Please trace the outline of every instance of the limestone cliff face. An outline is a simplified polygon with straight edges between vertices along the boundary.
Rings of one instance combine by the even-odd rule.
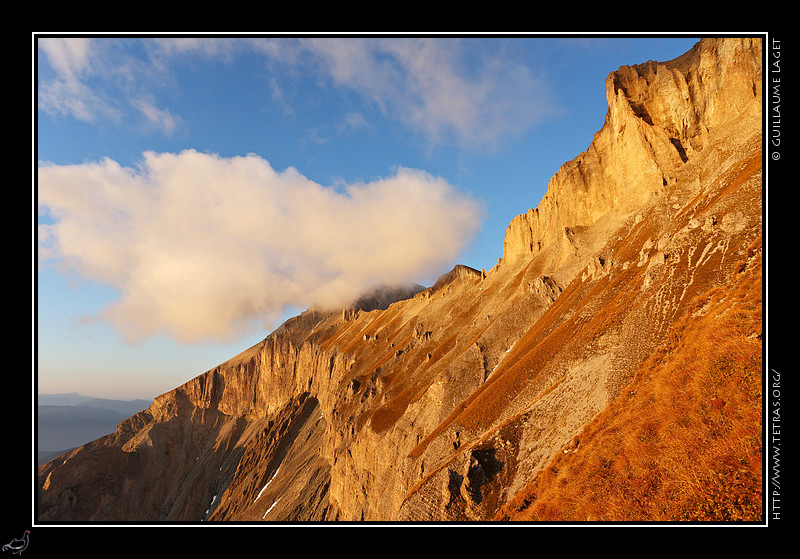
[[[251,348],[155,400],[147,410],[121,423],[115,432],[39,467],[38,520],[347,521],[489,520],[547,466],[577,434],[616,401],[696,297],[727,284],[751,263],[761,235],[761,43],[754,39],[703,40],[684,56],[666,63],[651,62],[614,71],[606,81],[609,106],[606,122],[587,150],[558,170],[538,208],[514,219],[507,230],[501,263],[486,274],[460,265],[427,290],[395,291],[397,300],[335,312],[308,311],[291,320]]]
[[[652,197],[663,195],[673,178],[672,174],[692,156],[708,146],[714,134],[723,134],[742,120],[749,121],[760,114],[760,104],[753,102],[761,98],[761,46],[758,40],[742,38],[723,41],[701,40],[694,48],[677,59],[661,63],[650,61],[643,64],[623,67],[609,75],[606,81],[606,95],[609,107],[604,125],[585,152],[563,165],[550,181],[547,192],[538,207],[513,219],[505,235],[503,260],[508,261],[538,253],[545,245],[556,243],[568,252],[572,231],[592,225],[604,218],[617,224],[638,210]]]

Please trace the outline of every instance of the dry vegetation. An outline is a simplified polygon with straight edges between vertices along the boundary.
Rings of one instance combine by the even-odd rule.
[[[761,238],[757,239],[729,286],[714,288],[696,299],[682,319],[675,325],[667,341],[640,368],[633,383],[612,405],[591,422],[527,488],[515,496],[498,514],[496,520],[561,521],[757,521],[762,519],[762,311]]]

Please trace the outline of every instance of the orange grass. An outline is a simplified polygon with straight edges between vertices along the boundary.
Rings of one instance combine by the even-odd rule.
[[[547,468],[500,510],[495,520],[570,521],[759,521],[763,515],[762,404],[762,292],[760,239],[750,248],[751,262],[742,267],[729,286],[715,288],[695,299],[682,320],[673,327],[668,339],[640,368],[628,389],[564,448]]]

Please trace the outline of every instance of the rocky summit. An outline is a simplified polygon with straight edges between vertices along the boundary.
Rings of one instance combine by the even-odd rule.
[[[709,37],[675,60],[624,66],[606,78],[608,106],[605,122],[585,151],[559,168],[538,205],[510,222],[497,265],[487,271],[459,265],[429,288],[397,288],[367,296],[350,309],[311,309],[290,320],[249,349],[154,400],[147,409],[121,422],[115,431],[38,467],[37,521],[190,521],[373,522],[761,520],[762,508],[762,46],[762,39]]]

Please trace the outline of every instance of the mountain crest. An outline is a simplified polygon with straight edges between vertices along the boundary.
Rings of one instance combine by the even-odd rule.
[[[674,60],[661,63],[652,61],[632,66],[624,66],[606,77],[606,94],[609,107],[603,127],[595,135],[587,150],[562,166],[549,182],[547,192],[537,207],[513,219],[506,231],[502,262],[509,262],[541,252],[547,245],[554,244],[558,252],[569,253],[570,232],[594,224],[603,219],[618,226],[655,196],[662,196],[674,181],[674,171],[707,146],[712,134],[724,134],[741,119],[761,118],[761,67],[762,49],[760,40],[743,38],[721,40],[703,39],[688,52]]]

